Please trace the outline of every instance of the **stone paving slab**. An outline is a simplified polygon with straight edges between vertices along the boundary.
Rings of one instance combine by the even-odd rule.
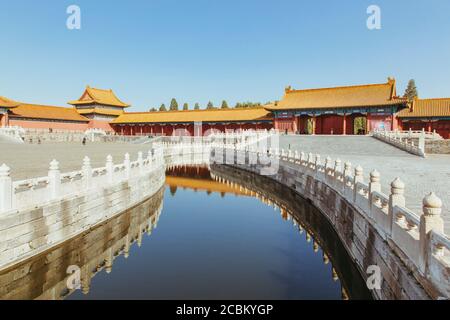
[[[10,167],[13,180],[19,180],[45,176],[47,175],[50,161],[56,159],[60,164],[60,168],[62,172],[81,170],[83,156],[90,156],[92,168],[105,166],[106,161],[106,156],[111,153],[115,164],[121,163],[126,152],[130,153],[131,160],[135,160],[139,151],[146,153],[150,149],[149,145],[126,143],[88,143],[84,146],[78,142],[53,143],[33,144],[17,144],[0,142],[0,165],[4,163]]]
[[[433,191],[443,200],[443,215],[446,233],[450,235],[450,155],[428,155],[426,159],[412,155],[371,137],[361,136],[281,136],[280,146],[286,149],[290,146],[293,150],[316,153],[320,154],[323,160],[328,155],[334,160],[339,157],[343,163],[350,160],[353,168],[360,164],[363,168],[366,183],[369,179],[369,172],[375,169],[379,171],[381,175],[382,190],[387,196],[390,192],[390,182],[398,177],[405,182],[405,195],[407,207],[420,215],[422,211],[422,199],[428,193]]]

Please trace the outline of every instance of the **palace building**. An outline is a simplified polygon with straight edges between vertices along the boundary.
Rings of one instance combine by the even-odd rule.
[[[256,129],[254,130],[269,129],[273,128],[273,121],[271,112],[262,107],[252,107],[254,108],[221,109],[199,110],[175,111],[164,111],[129,113],[124,113],[112,121],[111,125],[117,133],[124,135],[172,135],[174,131],[190,133],[188,135],[203,135],[213,131],[240,130]],[[202,132],[195,132],[195,126],[201,123]]]
[[[402,130],[420,130],[424,129],[429,132],[435,131],[445,139],[450,139],[450,98],[438,98],[434,99],[420,99],[414,100],[409,108],[401,110],[397,115]]]
[[[89,120],[80,114],[73,108],[50,106],[17,102],[0,96],[0,122],[2,126],[17,126],[28,129],[66,130],[79,131],[84,131],[88,128]]]
[[[112,90],[97,89],[88,86],[78,100],[68,102],[74,107],[62,107],[41,105],[19,102],[0,96],[0,126],[19,126],[25,129],[37,129],[83,131],[92,128],[101,129],[111,134],[128,135],[170,135],[175,134],[204,135],[214,131],[258,130],[275,128],[284,133],[345,135],[362,134],[376,130],[418,130],[435,131],[445,138],[450,138],[450,98],[426,99],[416,99],[410,102],[405,98],[397,96],[395,79],[390,78],[384,83],[297,90],[287,87],[281,100],[261,107],[178,111],[130,112],[125,111],[130,105],[120,100]]]
[[[0,127],[3,127],[8,126],[9,122],[9,114],[10,110],[18,106],[19,103],[16,102],[7,98],[3,97],[0,96]]]
[[[87,86],[81,97],[77,100],[68,102],[68,104],[73,105],[79,113],[90,120],[89,127],[92,128],[98,128],[103,129],[106,131],[113,131],[109,123],[124,113],[124,109],[129,107],[130,105],[121,101],[114,93],[112,90],[107,90],[92,88]]]
[[[308,123],[312,134],[358,134],[355,130],[355,118],[363,118],[367,131],[378,129],[394,130],[398,128],[398,122],[395,114],[400,110],[408,107],[406,99],[398,97],[396,93],[396,81],[389,77],[387,83],[313,89],[294,90],[290,87],[286,87],[284,97],[278,102],[266,108],[274,113],[274,127],[280,131],[294,133],[307,133]]]

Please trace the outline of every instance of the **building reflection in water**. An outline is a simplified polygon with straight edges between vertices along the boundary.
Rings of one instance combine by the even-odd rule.
[[[139,205],[107,221],[101,225],[75,238],[70,240],[51,250],[32,258],[4,271],[0,272],[0,299],[12,299],[29,300],[34,299],[57,300],[66,298],[79,288],[84,294],[88,294],[90,290],[91,280],[94,276],[104,270],[107,274],[112,271],[114,260],[121,255],[128,259],[130,246],[136,243],[141,247],[143,233],[151,234],[152,230],[156,227],[161,213],[164,187],[156,194]]]
[[[169,188],[172,196],[174,197],[178,188],[186,189],[190,189],[201,192],[203,191],[208,194],[215,193],[220,193],[223,198],[227,194],[232,194],[238,196],[251,196],[250,194],[246,194],[243,189],[236,185],[231,186],[212,179],[208,165],[202,165],[200,166],[171,166],[166,171],[166,184]]]
[[[297,228],[300,234],[305,234],[306,242],[312,242],[312,248],[315,253],[321,252],[323,256],[323,261],[325,265],[331,264],[331,279],[335,282],[340,281],[342,299],[347,300],[351,298],[366,299],[371,299],[372,297],[358,271],[348,255],[331,225],[317,209],[291,190],[264,177],[258,176],[248,172],[221,165],[215,165],[210,166],[206,165],[200,166],[172,166],[166,172],[167,178],[166,183],[170,188],[171,192],[174,196],[178,187],[205,191],[209,194],[216,191],[223,196],[230,194],[256,198],[268,206],[272,206],[275,212],[279,210],[282,220],[291,221],[293,226]]]
[[[214,164],[211,167],[211,176],[213,180],[234,188],[238,187],[244,195],[248,195],[258,199],[265,204],[273,207],[275,211],[279,210],[282,218],[286,221],[290,221],[295,228],[297,228],[300,234],[305,234],[305,238],[308,243],[312,242],[312,246],[313,252],[317,253],[322,252],[324,264],[332,264],[331,275],[332,281],[341,281],[341,294],[343,300],[353,299],[372,299],[371,295],[358,271],[331,225],[320,211],[299,195],[294,191],[263,176],[259,176],[246,171],[232,168],[228,166]]]

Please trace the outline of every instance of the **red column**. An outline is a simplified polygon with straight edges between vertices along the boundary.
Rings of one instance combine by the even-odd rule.
[[[366,133],[367,135],[370,131],[370,113],[367,113],[366,120]]]
[[[344,112],[343,119],[343,135],[346,135],[346,115]]]

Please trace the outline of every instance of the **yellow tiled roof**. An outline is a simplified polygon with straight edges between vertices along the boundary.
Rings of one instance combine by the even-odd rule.
[[[450,98],[436,98],[434,99],[417,99],[412,103],[410,108],[403,109],[396,115],[400,118],[404,118],[439,117],[450,117]]]
[[[98,114],[107,115],[118,116],[124,113],[124,111],[122,110],[117,110],[102,108],[91,108],[87,109],[77,109],[77,111],[81,114],[85,115],[86,114],[91,114],[95,113]]]
[[[60,120],[73,121],[88,122],[89,120],[78,113],[76,109],[72,107],[71,108],[52,106],[39,105],[23,103],[21,103],[11,111],[10,117],[32,118],[37,119]]]
[[[290,87],[286,88],[284,97],[275,105],[270,105],[265,108],[269,110],[309,109],[339,108],[350,107],[379,106],[399,104],[406,103],[406,99],[396,97],[395,79],[389,78],[387,83],[336,87],[328,88],[309,89],[301,90],[292,90]]]
[[[160,111],[136,113],[125,113],[115,119],[112,123],[173,123],[204,122],[233,122],[244,121],[271,120],[271,113],[263,108],[259,107],[257,108],[225,109],[203,110],[173,111]]]
[[[0,96],[0,107],[7,108],[14,108],[18,106],[20,104],[17,102],[12,100],[5,97]]]
[[[86,90],[81,97],[77,100],[68,102],[69,104],[74,105],[83,105],[96,103],[99,104],[120,107],[126,108],[130,106],[118,99],[117,97],[111,89],[109,90],[98,89],[87,86]]]

